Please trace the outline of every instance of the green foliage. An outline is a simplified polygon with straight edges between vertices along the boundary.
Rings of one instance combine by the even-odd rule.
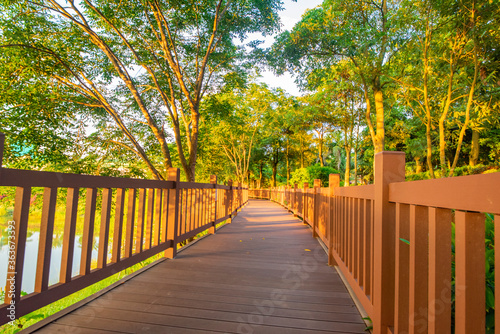
[[[332,174],[340,174],[340,172],[331,167],[314,165],[307,168],[308,172],[310,176],[310,180],[313,181],[309,184],[313,185],[315,179],[320,179],[321,181],[321,186],[324,187],[328,187],[329,185],[329,175]]]
[[[454,171],[454,176],[458,176],[473,175],[481,174],[494,173],[499,171],[499,166],[495,164],[496,165],[479,165],[473,166],[465,165],[467,166],[457,167]],[[429,171],[419,173],[410,173],[406,175],[406,181],[410,181],[430,179],[431,177]],[[435,173],[437,177],[441,177],[441,171],[436,171]],[[449,169],[445,170],[447,176],[449,171]]]
[[[309,185],[311,185],[310,180],[310,176],[307,168],[299,168],[292,172],[290,182],[291,185],[298,184],[298,188],[303,188],[305,182],[309,183]]]
[[[331,167],[325,166],[314,165],[306,168],[300,168],[295,170],[292,174],[290,181],[291,185],[297,183],[299,188],[303,188],[303,183],[308,182],[310,187],[314,186],[314,179],[320,179],[322,187],[329,187],[329,174],[340,174],[338,171]]]
[[[172,166],[173,162],[168,142],[175,141],[176,161],[183,169],[187,179],[194,180],[197,155],[201,103],[206,93],[210,93],[243,85],[253,60],[246,59],[245,45],[240,45],[237,40],[244,40],[249,33],[258,32],[269,35],[279,28],[278,12],[282,8],[279,0],[250,1],[224,1],[212,0],[199,2],[185,1],[128,1],[84,2],[77,4],[71,1],[65,4],[46,0],[38,2],[24,1],[4,1],[0,3],[0,24],[2,28],[0,35],[0,89],[6,92],[6,98],[0,101],[0,111],[9,111],[5,128],[13,135],[19,129],[20,138],[13,141],[6,153],[8,159],[29,153],[31,167],[41,158],[45,162],[71,160],[74,139],[88,136],[88,129],[78,133],[76,120],[96,130],[97,140],[84,143],[94,145],[100,156],[113,155],[114,150],[125,150],[128,154],[141,159],[150,176],[160,179],[165,177],[165,169]],[[83,158],[90,153],[84,151],[78,158]],[[15,114],[23,116],[23,120],[16,119]],[[121,154],[112,157],[120,161]]]

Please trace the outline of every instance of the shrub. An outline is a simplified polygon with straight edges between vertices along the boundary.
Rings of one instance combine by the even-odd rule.
[[[302,188],[304,182],[308,182],[310,187],[313,187],[314,181],[316,179],[320,179],[322,187],[329,187],[329,175],[333,173],[340,174],[340,172],[334,168],[325,166],[314,165],[306,168],[301,168],[294,171],[291,176],[290,182],[292,185],[296,183],[298,184],[298,187]]]

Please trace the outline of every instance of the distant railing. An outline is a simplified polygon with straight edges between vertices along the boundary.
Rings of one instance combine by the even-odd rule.
[[[180,171],[176,168],[169,169],[168,181],[119,178],[1,168],[4,136],[0,133],[0,187],[16,187],[11,239],[8,248],[13,252],[9,254],[4,304],[0,306],[0,325],[10,322],[13,308],[16,319],[84,288],[161,252],[168,258],[176,257],[178,245],[204,231],[215,233],[217,224],[235,216],[239,208],[246,204],[248,197],[247,189],[241,186],[218,185],[216,177],[212,175],[210,184],[187,182],[180,182]],[[40,228],[34,292],[21,297],[27,236],[31,194],[34,187],[43,187],[43,204]],[[66,207],[59,283],[49,285],[50,264],[58,189],[67,189]],[[85,197],[82,244],[79,272],[77,276],[72,276],[78,204],[84,200],[79,197]],[[97,206],[100,206],[100,225],[98,243],[97,268],[91,268],[92,251],[94,238],[94,226]],[[109,235],[113,223],[113,236]]]
[[[339,187],[339,174],[330,175],[329,188],[320,188],[320,180],[315,180],[314,188],[309,188],[307,182],[302,189],[287,187],[266,190],[249,190],[249,197],[267,198],[280,203],[311,226],[313,236],[320,238],[328,248],[330,264],[337,265],[365,310],[373,322],[374,333],[452,333],[452,295],[454,299],[454,333],[470,334],[485,333],[485,213],[494,214],[495,231],[500,225],[500,173],[408,182],[405,182],[405,155],[400,152],[383,152],[375,155],[375,181],[373,185],[350,187]],[[495,290],[496,333],[500,333],[500,287]],[[455,255],[452,259],[452,221],[455,225]],[[500,269],[500,255],[495,257],[495,266]],[[452,281],[452,261],[455,269],[454,285]]]

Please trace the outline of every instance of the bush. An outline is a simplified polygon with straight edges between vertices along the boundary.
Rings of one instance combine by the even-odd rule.
[[[320,179],[322,187],[329,187],[329,174],[340,174],[339,171],[331,167],[315,165],[305,168],[301,168],[294,171],[291,176],[290,182],[293,186],[296,182],[299,188],[303,188],[303,183],[308,182],[310,187],[313,187],[315,179]]]
[[[309,173],[306,168],[300,168],[295,170],[295,171],[291,173],[290,184],[293,185],[297,183],[299,188],[303,188],[303,183],[305,182],[309,182],[310,177]]]
[[[498,166],[492,165],[480,165],[472,166],[466,165],[468,166],[464,166],[455,168],[453,176],[460,176],[482,174],[493,173],[499,171]],[[430,179],[430,175],[429,171],[416,174],[406,174],[406,181],[410,181]],[[435,169],[435,174],[436,178],[441,178],[441,169]],[[446,176],[449,172],[449,169],[446,170]]]

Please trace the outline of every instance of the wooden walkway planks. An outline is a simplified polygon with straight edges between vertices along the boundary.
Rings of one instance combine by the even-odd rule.
[[[327,256],[317,241],[312,238],[310,230],[280,206],[269,201],[250,200],[248,204],[228,226],[179,253],[176,259],[165,261],[140,274],[96,299],[40,329],[36,333],[259,333],[363,333],[365,326],[350,296],[334,268],[327,266]]]

